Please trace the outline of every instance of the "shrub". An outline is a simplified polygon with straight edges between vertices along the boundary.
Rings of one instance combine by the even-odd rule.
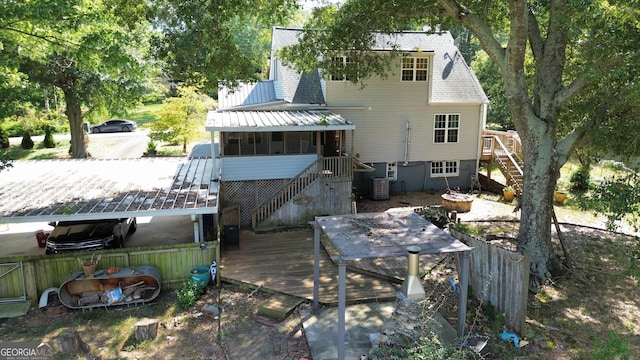
[[[589,169],[582,167],[572,174],[570,178],[571,190],[578,191],[585,191],[589,190],[590,184],[590,178]]]
[[[54,148],[56,147],[56,143],[53,136],[52,132],[54,131],[53,127],[48,125],[44,125],[45,134],[43,143],[45,148]]]
[[[448,216],[446,209],[439,207],[422,207],[424,208],[415,209],[415,212],[420,215],[433,224],[439,228],[443,229],[447,227],[451,221]]]
[[[182,288],[176,290],[175,293],[178,299],[178,302],[181,308],[186,309],[192,306],[199,299],[205,289],[199,285],[196,281],[190,280],[182,283]]]
[[[24,132],[23,137],[21,143],[21,147],[24,149],[31,149],[34,147],[34,143],[31,137],[29,132]]]
[[[10,146],[9,138],[5,132],[0,128],[0,148],[4,149],[8,149]]]

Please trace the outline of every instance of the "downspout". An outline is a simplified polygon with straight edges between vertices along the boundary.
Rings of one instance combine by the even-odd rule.
[[[406,120],[405,140],[405,146],[404,161],[403,166],[407,166],[408,164],[410,145],[410,129],[411,131],[410,125],[410,121]]]
[[[480,105],[479,114],[480,118],[479,125],[479,134],[476,163],[474,172],[474,176],[478,179],[478,173],[480,163],[480,159],[482,155],[484,145],[484,141],[483,132],[486,127],[486,122],[488,107],[488,103],[484,103]]]

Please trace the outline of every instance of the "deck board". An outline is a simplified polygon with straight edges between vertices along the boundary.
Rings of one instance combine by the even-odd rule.
[[[256,234],[247,229],[240,229],[240,250],[223,251],[221,258],[220,275],[223,280],[260,286],[273,291],[313,300],[313,229],[308,229],[267,234]],[[352,303],[394,299],[399,288],[397,281],[389,280],[382,277],[362,274],[351,269],[347,271],[346,290],[347,302]],[[327,305],[336,305],[338,301],[338,267],[331,260],[326,252],[322,249],[320,263],[320,303]]]

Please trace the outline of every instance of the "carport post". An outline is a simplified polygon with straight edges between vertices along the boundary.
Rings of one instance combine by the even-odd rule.
[[[191,220],[193,224],[194,242],[197,243],[199,242],[200,238],[199,225],[196,213],[191,215]]]
[[[345,360],[345,332],[346,293],[346,262],[341,256],[338,261],[339,283],[338,294],[339,298],[338,315],[338,360]]]
[[[205,241],[204,234],[205,236],[204,227],[203,214],[198,214],[197,216],[198,220],[199,236],[199,241],[200,243],[204,243]]]
[[[313,313],[316,314],[318,313],[319,303],[319,267],[320,245],[320,227],[316,220],[309,223],[311,223],[314,227],[314,274],[313,303]]]
[[[470,261],[471,251],[463,251],[460,257],[457,258],[461,259],[459,269],[460,282],[459,287],[460,291],[459,304],[458,316],[457,329],[457,336],[461,339],[464,335],[464,328],[466,320],[467,304],[468,291],[469,277]]]

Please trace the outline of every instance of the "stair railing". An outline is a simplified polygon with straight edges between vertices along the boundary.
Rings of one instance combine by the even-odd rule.
[[[513,174],[510,170],[510,168],[514,169],[517,174],[523,179],[523,171],[519,163],[502,141],[499,136],[493,135],[483,135],[483,154],[486,151],[490,151],[492,159],[495,159],[504,175],[507,179],[507,184],[515,187],[516,193],[521,194],[522,192],[522,183]]]
[[[255,229],[258,223],[262,222],[278,210],[303,191],[317,179],[338,178],[351,178],[353,170],[350,157],[320,157],[314,162],[309,165],[296,176],[292,178],[270,197],[257,206],[252,212],[252,227]]]

